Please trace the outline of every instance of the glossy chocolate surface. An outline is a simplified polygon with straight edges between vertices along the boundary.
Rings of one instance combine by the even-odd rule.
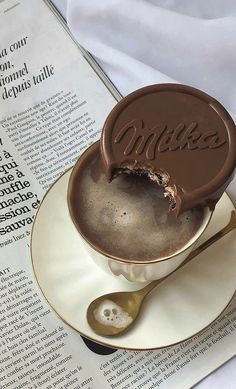
[[[106,175],[109,181],[123,169],[149,173],[149,177],[165,187],[168,194],[172,201],[172,207],[177,215],[183,211],[199,205],[214,207],[233,177],[236,163],[236,129],[233,121],[229,114],[220,103],[205,93],[192,87],[176,84],[161,84],[150,86],[137,90],[120,101],[110,113],[104,125],[101,142],[101,152]]]

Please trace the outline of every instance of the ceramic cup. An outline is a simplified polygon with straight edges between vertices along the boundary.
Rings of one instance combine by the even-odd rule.
[[[69,180],[67,196],[68,206],[71,218],[90,256],[98,266],[108,273],[118,277],[123,277],[129,281],[134,282],[147,282],[161,278],[167,275],[177,268],[186,258],[194,248],[198,240],[205,230],[211,218],[212,213],[207,206],[204,210],[204,216],[200,227],[197,232],[181,249],[172,255],[167,257],[157,258],[151,261],[143,261],[133,259],[128,261],[125,259],[108,253],[102,250],[81,230],[80,220],[78,213],[76,199],[77,193],[80,189],[79,177],[82,169],[86,166],[86,159],[89,154],[95,150],[99,153],[99,142],[96,142],[83,153],[75,165],[73,169]]]

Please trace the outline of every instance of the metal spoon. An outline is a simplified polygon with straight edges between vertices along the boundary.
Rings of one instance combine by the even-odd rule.
[[[182,264],[170,274],[160,279],[153,281],[140,290],[125,292],[116,292],[104,295],[97,298],[92,302],[90,304],[87,310],[87,320],[93,331],[99,335],[106,336],[112,336],[120,334],[127,330],[133,324],[139,314],[142,303],[147,294],[168,277],[186,264],[193,258],[235,228],[236,228],[236,212],[232,210],[230,221],[225,227],[195,249],[189,255]]]

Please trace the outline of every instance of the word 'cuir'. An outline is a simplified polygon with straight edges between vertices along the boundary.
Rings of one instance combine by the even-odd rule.
[[[173,129],[168,129],[167,125],[157,125],[147,131],[143,120],[137,119],[138,120],[133,120],[120,129],[114,140],[115,143],[120,143],[126,134],[130,131],[131,137],[127,138],[128,142],[124,150],[124,155],[130,155],[135,149],[135,153],[141,155],[146,149],[146,158],[150,160],[154,159],[156,152],[174,151],[186,149],[190,150],[201,149],[217,149],[226,143],[226,140],[221,138],[216,130],[210,130],[202,132],[198,129],[198,122],[191,122],[187,127],[184,123],[180,123]]]

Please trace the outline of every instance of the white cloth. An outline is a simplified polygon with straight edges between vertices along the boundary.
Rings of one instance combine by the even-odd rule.
[[[168,82],[176,82],[191,85],[205,91],[220,101],[232,114],[236,119],[236,0],[109,0],[91,1],[73,0],[67,0],[67,10],[62,0],[52,0],[64,15],[72,32],[78,41],[92,54],[121,93],[125,95],[138,88],[150,84]],[[200,389],[220,389],[224,387],[231,389],[236,388],[236,359],[234,358],[196,386]],[[236,203],[236,179],[230,187],[230,193]]]
[[[94,55],[105,71],[123,95],[145,85],[164,82],[177,82],[194,86],[200,88],[213,96],[236,114],[236,80],[235,76],[236,62],[236,0],[122,0],[110,0],[94,1],[68,0],[67,19],[70,29],[82,45]]]

